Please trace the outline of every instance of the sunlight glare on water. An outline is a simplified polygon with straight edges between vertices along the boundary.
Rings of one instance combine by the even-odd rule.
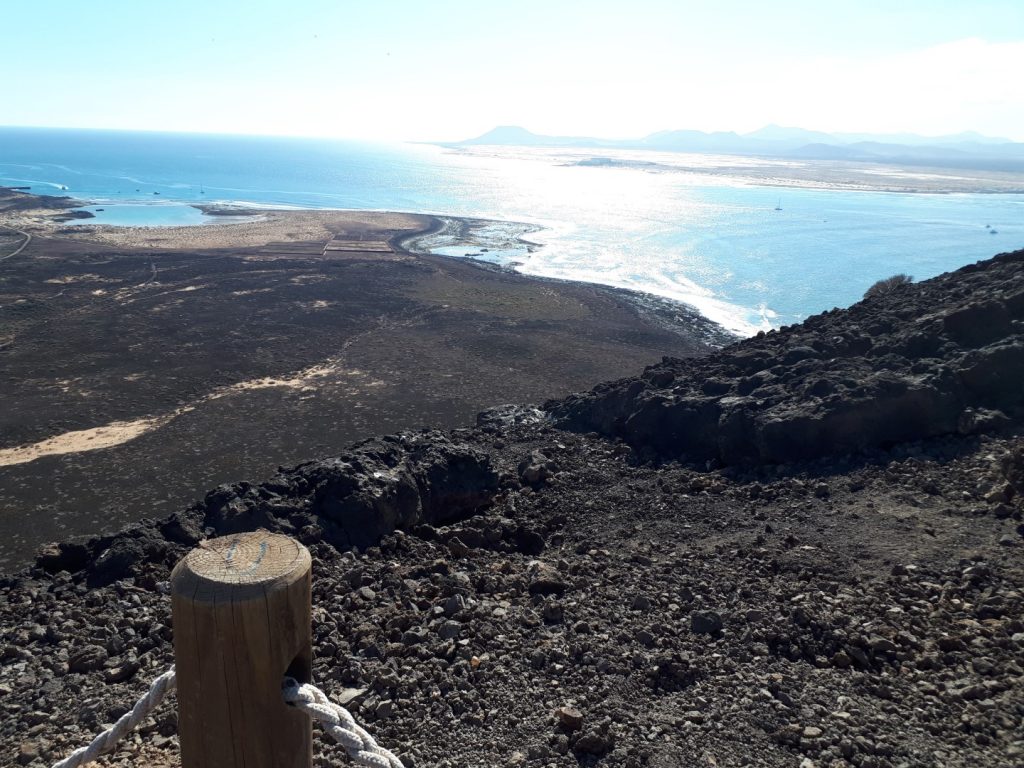
[[[153,206],[117,212],[110,207],[144,202],[239,203],[282,208],[298,207],[404,211],[524,222],[544,228],[527,236],[542,248],[516,256],[515,249],[446,247],[446,255],[471,255],[504,264],[518,259],[522,273],[593,282],[638,290],[690,303],[729,329],[748,335],[760,328],[797,322],[811,314],[856,302],[874,281],[902,271],[920,280],[1024,245],[1024,194],[915,194],[772,186],[735,177],[694,173],[705,166],[730,167],[743,174],[751,159],[662,153],[491,147],[468,152],[428,145],[389,145],[298,139],[0,128],[0,184],[30,184],[34,191],[73,195],[107,208],[94,222],[166,223],[173,213]],[[577,165],[596,156],[660,164],[657,168]],[[146,209],[159,213],[161,221],[145,222]]]

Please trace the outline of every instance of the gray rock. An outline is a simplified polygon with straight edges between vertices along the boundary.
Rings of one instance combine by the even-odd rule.
[[[651,608],[651,601],[646,596],[638,595],[632,601],[631,606],[631,610],[646,611]]]
[[[458,638],[462,630],[462,625],[455,621],[445,621],[438,629],[438,636],[446,640]]]
[[[106,649],[98,645],[87,645],[70,654],[68,661],[68,668],[70,672],[77,672],[81,673],[95,671],[102,668],[108,657]]]
[[[576,708],[569,706],[564,706],[558,708],[555,712],[555,716],[561,726],[569,731],[581,730],[584,720],[583,714]]]
[[[567,589],[568,585],[558,570],[551,566],[540,561],[532,561],[528,567],[529,591],[533,594],[561,594]]]
[[[599,733],[594,731],[589,731],[578,739],[573,745],[573,750],[578,753],[594,755],[601,755],[608,751],[610,745],[606,737]]]
[[[105,682],[110,683],[119,683],[124,682],[132,678],[139,669],[139,663],[135,661],[127,661],[123,663],[107,669],[104,676]]]
[[[722,618],[720,614],[714,611],[703,611],[691,613],[691,631],[697,634],[715,634],[721,632],[724,626]]]
[[[443,612],[446,617],[450,617],[454,616],[466,608],[466,603],[465,598],[461,595],[453,595],[446,599],[443,605]]]

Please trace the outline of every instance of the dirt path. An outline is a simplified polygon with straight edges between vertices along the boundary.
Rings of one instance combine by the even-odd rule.
[[[21,253],[28,245],[31,241],[32,235],[26,232],[19,230],[13,230],[24,237],[25,239],[18,248],[6,256],[0,258],[0,262],[14,257]]]

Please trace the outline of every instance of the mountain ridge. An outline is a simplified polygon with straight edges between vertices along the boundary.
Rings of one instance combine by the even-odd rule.
[[[770,124],[757,130],[742,134],[732,131],[703,131],[692,129],[675,129],[658,131],[636,139],[604,139],[595,137],[547,135],[535,133],[521,126],[502,125],[473,138],[452,142],[439,142],[443,146],[456,148],[478,146],[519,146],[561,148],[590,148],[746,155],[808,159],[837,159],[868,162],[921,164],[927,163],[974,167],[1012,171],[1024,170],[1024,143],[969,131],[932,137],[913,134],[831,133]]]

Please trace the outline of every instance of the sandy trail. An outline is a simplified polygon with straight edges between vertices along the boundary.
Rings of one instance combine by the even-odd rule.
[[[117,421],[91,428],[66,432],[34,443],[0,450],[0,467],[27,463],[44,457],[106,449],[122,445],[166,425],[176,418],[193,411],[204,404],[227,397],[241,395],[256,390],[278,388],[307,392],[343,378],[348,384],[357,383],[369,387],[381,386],[383,382],[370,380],[363,371],[342,369],[340,356],[301,370],[282,378],[264,377],[243,381],[217,389],[168,413],[129,421]]]
[[[180,409],[168,415],[131,421],[119,421],[88,429],[67,432],[33,444],[4,449],[0,449],[0,466],[9,466],[26,463],[43,457],[103,449],[123,444],[165,424],[187,409]]]
[[[20,246],[11,253],[0,258],[0,262],[14,257],[21,253],[29,244],[32,239],[32,235],[26,232],[19,230],[14,230],[26,239],[20,244]]]

